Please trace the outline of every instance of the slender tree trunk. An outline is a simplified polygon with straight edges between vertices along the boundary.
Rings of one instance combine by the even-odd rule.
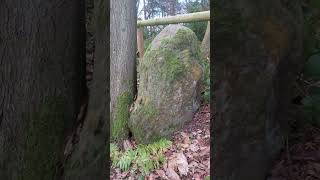
[[[206,57],[206,58],[210,56],[210,21],[208,21],[206,31],[203,39],[201,45],[201,49],[203,53],[204,57]]]
[[[175,10],[176,4],[176,0],[170,0],[169,4],[170,2],[169,7],[169,14],[170,16],[174,16],[176,14]]]
[[[81,39],[80,16],[81,3],[76,0],[29,1],[13,0],[3,0],[0,7],[0,142],[0,180],[31,180],[57,179],[58,175],[66,131],[70,130],[75,120],[80,103],[80,96],[84,87],[84,63],[80,62],[79,56],[84,50],[84,39]]]
[[[111,61],[110,69],[111,77],[111,105],[110,103],[111,111],[111,136],[112,140],[119,140],[128,136],[128,131],[127,122],[129,118],[129,108],[133,100],[135,86],[134,82],[135,72],[136,51],[137,45],[136,37],[137,29],[136,23],[137,23],[135,4],[135,0],[111,0],[111,21],[110,25],[111,57],[110,55]]]
[[[75,143],[72,148],[70,156],[66,160],[64,164],[64,180],[104,180],[108,178],[108,166],[107,162],[108,158],[109,150],[106,146],[108,142],[107,136],[109,132],[109,98],[109,50],[109,21],[108,0],[96,0],[94,5],[95,11],[95,21],[96,25],[95,32],[95,55],[93,76],[92,85],[89,96],[89,101],[87,115],[79,132],[78,137],[74,139]],[[135,5],[131,8],[135,8]]]
[[[296,74],[303,64],[302,51],[302,26],[303,22],[300,1],[296,0],[287,1],[283,0],[261,0],[251,1],[233,0],[231,1],[215,1],[214,8],[214,17],[212,33],[213,38],[212,45],[214,50],[213,55],[215,68],[213,72],[216,81],[213,87],[216,105],[216,110],[213,129],[213,138],[214,142],[213,157],[214,165],[213,170],[214,174],[213,178],[217,180],[261,180],[265,178],[272,161],[283,146],[286,136],[288,121],[290,117],[288,113],[291,106],[291,91]]]
[[[146,10],[146,4],[145,0],[143,0],[143,4],[144,14],[144,19],[146,20],[147,19]]]

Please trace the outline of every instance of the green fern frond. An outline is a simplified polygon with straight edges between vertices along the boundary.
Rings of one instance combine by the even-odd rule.
[[[165,157],[162,152],[172,144],[172,142],[165,139],[162,139],[157,142],[147,145],[141,145],[143,144],[138,145],[136,149],[130,149],[124,152],[120,151],[118,147],[115,144],[111,143],[110,146],[110,156],[112,160],[112,166],[120,168],[123,171],[128,171],[130,167],[132,171],[137,169],[143,174],[146,175],[151,171],[154,169],[159,168],[161,164],[165,163]]]

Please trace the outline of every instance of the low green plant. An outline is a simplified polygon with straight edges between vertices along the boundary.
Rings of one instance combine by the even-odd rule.
[[[136,149],[130,149],[125,151],[121,151],[115,144],[111,143],[110,146],[110,155],[112,162],[112,166],[115,167],[119,168],[124,171],[128,171],[131,167],[137,167],[140,172],[144,175],[146,175],[150,173],[153,169],[159,168],[161,164],[165,163],[165,158],[163,154],[165,151],[172,143],[171,141],[164,139],[160,139],[160,140],[156,142],[151,144],[145,145],[142,144],[138,145]]]

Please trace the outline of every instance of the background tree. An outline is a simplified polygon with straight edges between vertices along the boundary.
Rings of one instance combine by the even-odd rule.
[[[186,13],[191,13],[205,11],[209,10],[210,5],[208,0],[200,0],[202,1],[197,0],[196,1],[192,1],[186,4],[185,3],[185,7]],[[185,25],[195,32],[199,40],[202,40],[204,37],[206,30],[207,26],[207,22],[195,22],[191,23],[186,23]]]
[[[142,10],[144,14],[144,19],[152,19],[172,15],[191,13],[209,10],[210,4],[208,0],[199,0],[180,2],[176,0],[143,0],[144,4]],[[151,42],[154,37],[166,26],[163,25],[156,26],[150,26],[144,27],[144,32],[145,50]],[[185,25],[195,32],[199,40],[202,40],[204,37],[207,25],[207,22],[194,22],[192,23],[185,23]]]
[[[110,56],[111,60],[110,67],[111,82],[110,87],[111,93],[110,91],[111,99],[110,103],[111,113],[111,136],[112,140],[119,140],[128,136],[129,130],[128,132],[127,122],[129,118],[129,109],[132,102],[133,102],[135,85],[134,84],[136,59],[135,61],[136,53],[136,32],[137,14],[135,6],[137,1],[127,0],[120,1],[116,0],[111,0],[111,19],[110,24],[111,28],[110,37],[110,48],[111,52]]]
[[[303,33],[302,29],[303,19],[300,1],[296,0],[290,1],[267,0],[249,1],[233,0],[235,1],[215,1],[213,12],[215,19],[211,32],[213,39],[212,44],[214,51],[214,66],[213,76],[215,77],[214,96],[216,104],[213,131],[214,146],[212,159],[215,163],[213,170],[215,180],[243,180],[248,179],[257,180],[264,179],[274,157],[284,145],[288,128],[288,122],[290,118],[290,113],[293,82],[295,81],[296,73],[300,71],[304,61],[302,57],[302,49]]]
[[[84,45],[84,36],[82,26],[81,15],[83,4],[76,0],[33,1],[5,0],[0,5],[0,84],[0,179],[6,180],[27,179],[39,180],[48,179],[58,179],[65,136],[75,122],[80,104],[80,98],[84,93],[84,63],[83,59]]]

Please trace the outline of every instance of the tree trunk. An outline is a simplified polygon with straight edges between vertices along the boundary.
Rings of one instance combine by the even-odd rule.
[[[213,76],[216,80],[213,87],[216,109],[213,131],[214,150],[213,148],[214,174],[213,178],[217,180],[260,180],[264,179],[272,161],[283,146],[286,136],[289,113],[291,93],[296,74],[303,64],[302,51],[302,26],[303,22],[300,1],[296,0],[287,1],[283,0],[262,0],[250,1],[235,0],[231,1],[215,1],[213,13],[215,18],[212,31],[213,40],[212,44],[214,51],[214,67]]]
[[[81,39],[83,30],[79,28],[81,4],[76,0],[29,1],[5,0],[0,5],[0,120],[0,179],[5,180],[32,180],[58,179],[59,169],[66,131],[70,130],[75,120],[80,103],[79,101],[84,89],[84,63],[80,62],[79,56],[84,50],[84,39]]]
[[[95,11],[95,20],[96,25],[95,32],[95,55],[93,76],[92,85],[90,92],[87,114],[79,133],[77,143],[73,145],[71,154],[67,159],[65,163],[64,174],[64,180],[103,180],[107,178],[109,172],[107,162],[109,150],[106,146],[108,142],[107,135],[109,132],[109,99],[109,43],[108,39],[109,37],[109,23],[108,0],[97,0],[94,5]]]
[[[110,91],[111,99],[111,140],[119,140],[128,136],[128,131],[127,122],[129,118],[129,108],[133,100],[135,86],[134,81],[135,73],[136,50],[137,46],[136,37],[137,30],[136,28],[137,18],[134,0],[111,0],[111,24],[110,22],[111,30],[110,34],[111,48],[111,63],[110,67],[111,83],[111,93]]]
[[[170,0],[170,4],[169,13],[170,16],[174,16],[176,14],[175,10],[176,4],[176,0]]]
[[[144,20],[147,20],[146,9],[146,5],[145,0],[143,0],[143,4],[144,16]]]
[[[93,76],[94,55],[95,43],[95,39],[94,35],[96,26],[95,27],[94,14],[94,0],[85,0],[86,10],[86,14],[85,18],[86,22],[86,80],[88,89],[91,89],[92,80]]]
[[[204,56],[204,57],[209,58],[210,56],[210,21],[208,21],[206,31],[203,39],[201,45],[201,49]]]

